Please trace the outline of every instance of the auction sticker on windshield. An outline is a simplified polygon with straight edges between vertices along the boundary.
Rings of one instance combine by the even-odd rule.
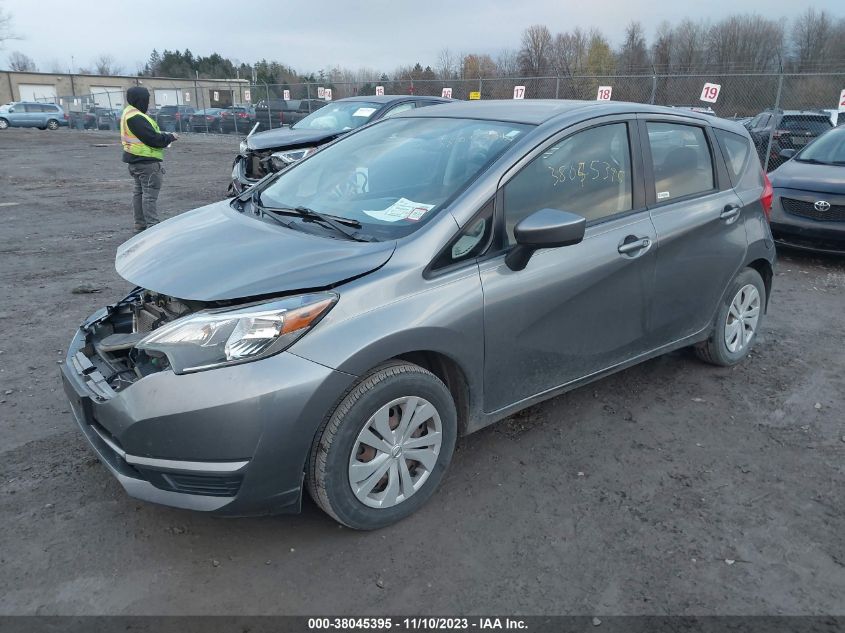
[[[371,107],[360,107],[354,112],[352,116],[357,117],[368,117],[374,113],[377,108]]]
[[[378,211],[373,211],[365,210],[364,213],[378,220],[388,222],[394,222],[402,220],[417,221],[436,205],[425,204],[414,202],[405,198],[401,198],[386,209]]]

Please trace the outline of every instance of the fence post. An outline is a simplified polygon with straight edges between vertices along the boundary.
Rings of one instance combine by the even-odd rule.
[[[557,75],[556,80],[555,99],[559,99],[560,78],[559,75],[558,77]]]
[[[268,129],[272,129],[272,124],[270,104],[270,100],[269,85],[264,82],[266,94],[267,104],[268,128]]]
[[[770,155],[774,130],[772,126],[768,135],[766,150],[765,155],[765,159],[763,167],[765,172],[768,173],[768,167],[770,159]],[[779,109],[780,105],[783,82],[784,75],[783,75],[782,67],[779,76],[778,84],[774,106],[775,110]]]

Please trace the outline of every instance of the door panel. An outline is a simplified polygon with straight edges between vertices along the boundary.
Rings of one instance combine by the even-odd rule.
[[[485,351],[484,386],[486,412],[493,411],[614,365],[646,351],[649,311],[655,265],[655,231],[647,210],[589,227],[583,243],[536,252],[524,270],[514,272],[498,257],[479,264],[484,295]],[[625,255],[618,250],[621,244],[648,237],[648,246]]]

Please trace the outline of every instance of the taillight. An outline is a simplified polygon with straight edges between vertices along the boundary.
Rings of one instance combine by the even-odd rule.
[[[773,202],[773,187],[770,180],[765,172],[763,172],[764,187],[760,198],[767,220],[770,220],[771,210]]]
[[[210,115],[208,115],[207,117],[206,115],[206,120],[209,121],[213,121],[214,119],[214,117]]]
[[[174,116],[175,120],[180,120],[181,118],[181,114],[177,112]]]

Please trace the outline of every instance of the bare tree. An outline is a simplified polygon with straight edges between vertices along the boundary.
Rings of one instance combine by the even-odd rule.
[[[12,15],[1,7],[0,8],[0,48],[2,48],[3,44],[6,40],[17,39],[21,39],[12,31]]]
[[[801,16],[796,19],[793,25],[791,35],[791,43],[798,71],[812,70],[825,58],[834,28],[830,15],[825,11],[817,11],[813,8],[808,8]]]
[[[448,48],[444,48],[439,52],[436,67],[436,73],[438,77],[443,80],[447,80],[454,79],[457,75],[460,58]]]
[[[591,30],[589,44],[586,61],[586,68],[589,73],[595,75],[608,75],[613,73],[616,61],[610,46],[606,38],[597,30]]]
[[[652,46],[652,62],[655,68],[660,72],[668,72],[672,62],[674,42],[672,26],[666,21],[663,21],[658,27]]]
[[[117,75],[123,73],[123,68],[117,64],[112,56],[107,54],[101,54],[93,62],[95,74],[102,75]]]
[[[468,54],[463,57],[462,64],[462,78],[466,79],[487,78],[496,76],[497,72],[497,67],[490,55]]]
[[[552,45],[552,36],[546,25],[533,25],[524,30],[522,36],[522,47],[519,53],[519,63],[522,74],[528,76],[544,76],[551,70],[549,61]]]
[[[38,69],[36,64],[32,58],[23,53],[18,51],[14,51],[8,56],[9,69],[13,71],[26,72],[37,72]]]
[[[519,55],[517,51],[513,49],[501,49],[495,59],[497,70],[497,75],[501,77],[515,77],[519,72]]]
[[[783,57],[784,43],[784,32],[782,24],[756,15],[736,15],[725,18],[710,28],[706,36],[709,66],[712,70],[724,72],[761,72],[777,70]]]
[[[673,70],[685,73],[690,73],[699,70],[704,60],[704,50],[705,36],[707,29],[705,23],[695,22],[689,19],[685,19],[675,27],[672,34],[673,46]]]
[[[619,53],[618,63],[620,71],[628,73],[641,72],[649,63],[649,57],[643,28],[641,23],[637,21],[633,21],[628,24],[625,33],[625,38]]]

